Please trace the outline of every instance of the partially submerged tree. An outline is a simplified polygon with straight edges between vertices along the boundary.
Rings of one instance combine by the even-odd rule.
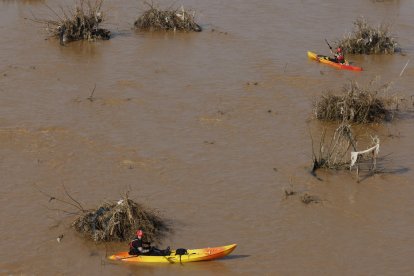
[[[313,143],[312,139],[313,161],[313,165],[312,172],[313,172],[320,168],[337,169],[343,169],[349,167],[350,163],[350,151],[351,145],[355,151],[356,149],[356,142],[352,134],[350,125],[341,124],[335,131],[331,136],[330,141],[326,141],[326,130],[323,131],[320,141],[319,147],[319,151],[315,152]]]
[[[343,39],[339,41],[338,45],[343,49],[345,53],[358,54],[392,54],[401,50],[396,41],[395,38],[390,35],[390,29],[389,25],[383,24],[378,25],[380,26],[374,27],[370,26],[365,18],[361,17],[356,19],[354,23],[354,29],[352,33],[351,32],[345,35]]]
[[[144,12],[135,22],[134,25],[137,29],[149,31],[157,30],[192,31],[199,32],[203,29],[195,22],[195,11],[185,10],[183,6],[179,9],[175,9],[171,8],[170,9],[162,10],[154,6],[153,3],[144,2],[150,8]]]
[[[312,138],[313,165],[312,170],[313,173],[320,168],[340,170],[339,169],[351,169],[356,166],[357,174],[359,174],[359,164],[362,163],[371,162],[371,166],[368,170],[375,171],[376,169],[377,159],[379,151],[380,141],[378,137],[372,137],[371,145],[367,149],[360,151],[357,150],[357,140],[353,134],[350,125],[344,124],[340,124],[340,125],[331,136],[330,141],[326,141],[326,129],[323,133],[319,145],[319,151],[315,152],[313,141]]]
[[[94,40],[99,39],[108,40],[110,37],[110,31],[102,28],[100,26],[104,19],[103,14],[101,10],[104,0],[97,0],[93,2],[90,0],[80,0],[75,6],[73,10],[65,10],[61,7],[61,14],[48,7],[55,15],[56,19],[50,20],[43,20],[35,19],[35,21],[46,25],[46,29],[51,36],[59,38],[62,45],[67,42],[79,40]]]

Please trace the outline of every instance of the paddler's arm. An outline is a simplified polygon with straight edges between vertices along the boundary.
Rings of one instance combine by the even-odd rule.
[[[142,253],[148,253],[149,251],[149,249],[145,249],[141,247],[138,247],[138,250]]]

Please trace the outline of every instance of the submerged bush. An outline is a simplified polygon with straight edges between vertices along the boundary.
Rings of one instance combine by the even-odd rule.
[[[131,239],[135,234],[138,229],[142,229],[145,234],[145,239],[150,242],[157,242],[165,236],[171,230],[167,223],[163,221],[156,211],[147,208],[129,199],[127,193],[122,199],[117,202],[105,203],[94,210],[84,211],[72,224],[77,231],[96,241],[125,241]]]
[[[391,54],[397,52],[401,50],[398,45],[394,38],[390,36],[389,29],[389,25],[381,24],[376,28],[369,25],[368,24],[367,20],[361,17],[357,19],[354,23],[354,29],[352,33],[348,33],[343,39],[339,41],[338,45],[347,53],[356,54]]]
[[[99,27],[99,26],[103,21],[103,15],[101,9],[104,0],[97,0],[93,3],[92,0],[79,0],[74,9],[72,10],[66,11],[62,8],[62,15],[58,15],[58,12],[53,11],[59,18],[55,20],[36,20],[46,24],[49,35],[59,38],[61,44],[72,41],[81,40],[92,40],[101,39],[106,40],[110,38],[110,31]]]
[[[161,10],[157,8],[152,4],[146,3],[149,7],[135,22],[134,24],[137,29],[144,30],[165,30],[194,31],[199,32],[203,29],[195,22],[195,11],[186,11],[182,6],[181,9],[177,9]]]
[[[392,117],[392,109],[390,107],[397,104],[395,97],[387,96],[383,92],[389,88],[388,84],[376,89],[372,84],[370,88],[362,88],[355,82],[351,82],[344,86],[341,94],[335,94],[330,91],[321,96],[321,98],[314,103],[314,111],[317,119],[331,121],[341,121],[353,123],[366,123],[379,122],[385,120],[390,120]],[[381,92],[384,96],[378,96]]]

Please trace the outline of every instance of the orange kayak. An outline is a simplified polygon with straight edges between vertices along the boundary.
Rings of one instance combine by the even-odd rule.
[[[353,66],[348,63],[348,61],[345,61],[345,63],[338,63],[333,61],[329,59],[329,57],[321,55],[317,55],[317,54],[310,51],[308,51],[307,54],[309,59],[315,60],[322,63],[332,66],[338,69],[350,70],[355,71],[361,71],[363,70],[361,67]]]
[[[128,252],[120,252],[116,254],[107,257],[111,260],[133,263],[178,263],[202,261],[214,260],[228,255],[236,248],[237,244],[232,244],[225,246],[211,248],[193,249],[188,249],[185,255],[177,255],[175,250],[171,251],[170,255],[164,256],[149,256],[141,255],[137,256],[133,255],[129,255]]]

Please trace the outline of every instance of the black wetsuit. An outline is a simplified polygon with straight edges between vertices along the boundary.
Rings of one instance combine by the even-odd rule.
[[[136,237],[135,239],[131,241],[130,246],[129,254],[132,255],[142,255],[146,253],[139,250],[139,248],[142,248],[143,250],[143,244],[142,239],[140,239]]]
[[[135,238],[135,239],[131,241],[130,246],[129,254],[132,255],[141,255],[160,256],[165,256],[170,254],[170,251],[169,246],[167,249],[163,250],[154,247],[150,247],[149,244],[144,244],[142,240],[142,239]],[[139,250],[139,248],[142,248],[142,251]],[[144,249],[144,245],[146,246]]]

